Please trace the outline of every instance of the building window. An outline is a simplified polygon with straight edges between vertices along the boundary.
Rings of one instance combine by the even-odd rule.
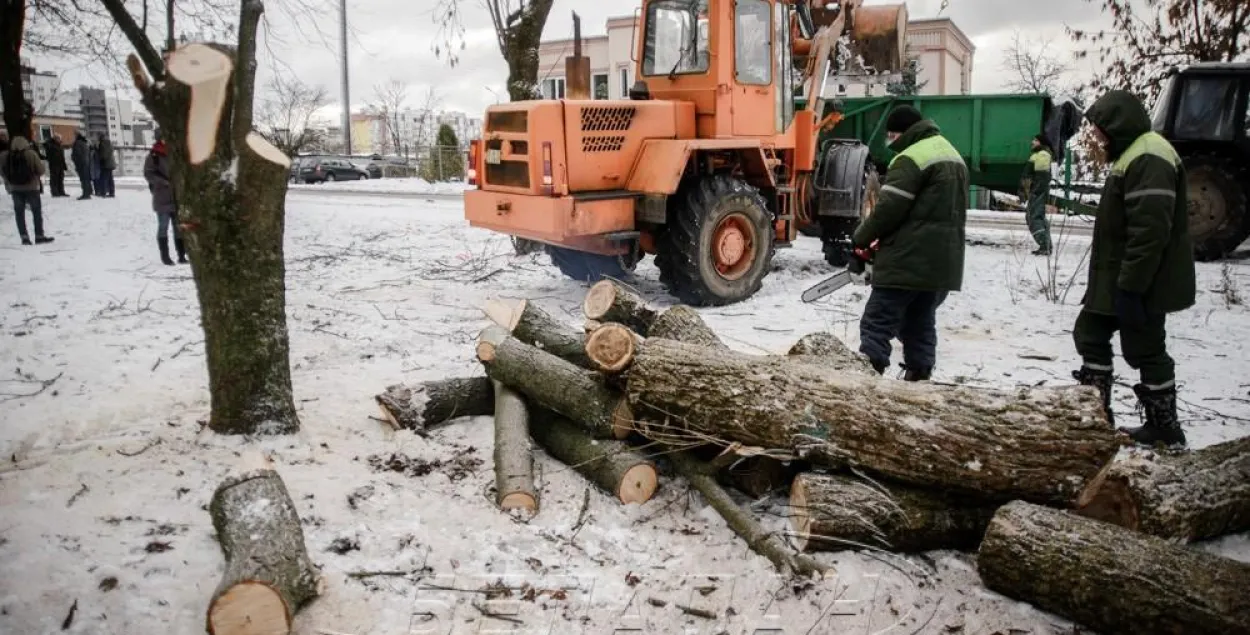
[[[735,6],[735,69],[737,81],[743,84],[756,85],[766,85],[771,83],[771,73],[772,67],[770,34],[771,16],[769,4],[762,0],[738,0]]]
[[[545,99],[563,99],[565,96],[565,78],[552,78],[544,80],[542,87],[542,93]]]
[[[593,74],[591,78],[591,93],[592,99],[601,100],[610,98],[609,81],[609,74],[605,73]]]

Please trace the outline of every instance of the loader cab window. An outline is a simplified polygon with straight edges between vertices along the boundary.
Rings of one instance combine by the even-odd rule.
[[[766,0],[738,0],[735,4],[735,68],[737,81],[742,84],[755,85],[767,85],[771,83],[772,68],[771,45],[771,8]]]
[[[660,0],[649,4],[647,9],[643,58],[643,74],[647,76],[669,76],[706,73],[709,68],[709,16],[707,0]]]
[[[1239,84],[1233,77],[1190,77],[1180,86],[1180,97],[1174,127],[1174,133],[1177,138],[1189,140],[1231,140],[1233,133],[1235,106]]]

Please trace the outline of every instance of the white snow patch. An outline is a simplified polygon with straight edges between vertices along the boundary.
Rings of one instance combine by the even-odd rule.
[[[975,472],[979,472],[982,468],[982,464],[979,460],[975,459],[964,464],[964,466],[968,469]]]
[[[239,159],[237,156],[232,159],[230,164],[226,171],[223,172],[220,177],[222,182],[235,186],[237,182],[239,167]]]

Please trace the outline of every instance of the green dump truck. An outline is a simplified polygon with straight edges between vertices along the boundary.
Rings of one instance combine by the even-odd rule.
[[[816,212],[805,232],[823,236],[826,259],[835,266],[844,266],[849,255],[849,238],[865,206],[870,205],[873,192],[894,153],[887,148],[885,121],[890,111],[900,104],[910,104],[937,123],[946,138],[959,150],[969,168],[972,186],[1015,194],[1021,175],[1031,152],[1031,138],[1039,133],[1047,136],[1053,148],[1063,148],[1080,127],[1081,112],[1073,103],[1058,103],[1045,95],[961,95],[949,96],[864,97],[835,100],[827,106],[825,115],[838,111],[842,120],[820,139],[820,165],[814,180],[811,207]]]

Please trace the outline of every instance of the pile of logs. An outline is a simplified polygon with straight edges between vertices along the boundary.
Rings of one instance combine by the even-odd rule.
[[[1175,544],[1250,529],[1250,439],[1176,456],[1114,460],[1122,441],[1107,420],[1096,391],[1089,387],[990,389],[929,382],[911,383],[881,377],[835,337],[821,332],[802,338],[784,355],[750,355],[731,350],[689,306],[654,309],[632,290],[609,280],[592,286],[583,302],[584,328],[573,328],[531,302],[492,302],[484,311],[494,324],[482,332],[475,350],[487,376],[391,386],[376,399],[388,423],[421,434],[461,416],[494,415],[496,500],[501,509],[526,515],[538,513],[542,500],[534,485],[531,442],[624,503],[644,503],[655,493],[663,467],[686,479],[748,544],[786,574],[822,573],[827,569],[808,552],[847,549],[880,549],[904,552],[943,549],[979,550],[979,568],[989,588],[1070,617],[1104,632],[1180,632],[1244,633],[1250,626],[1250,566]],[[789,488],[790,540],[765,530],[725,487],[758,497]]]

